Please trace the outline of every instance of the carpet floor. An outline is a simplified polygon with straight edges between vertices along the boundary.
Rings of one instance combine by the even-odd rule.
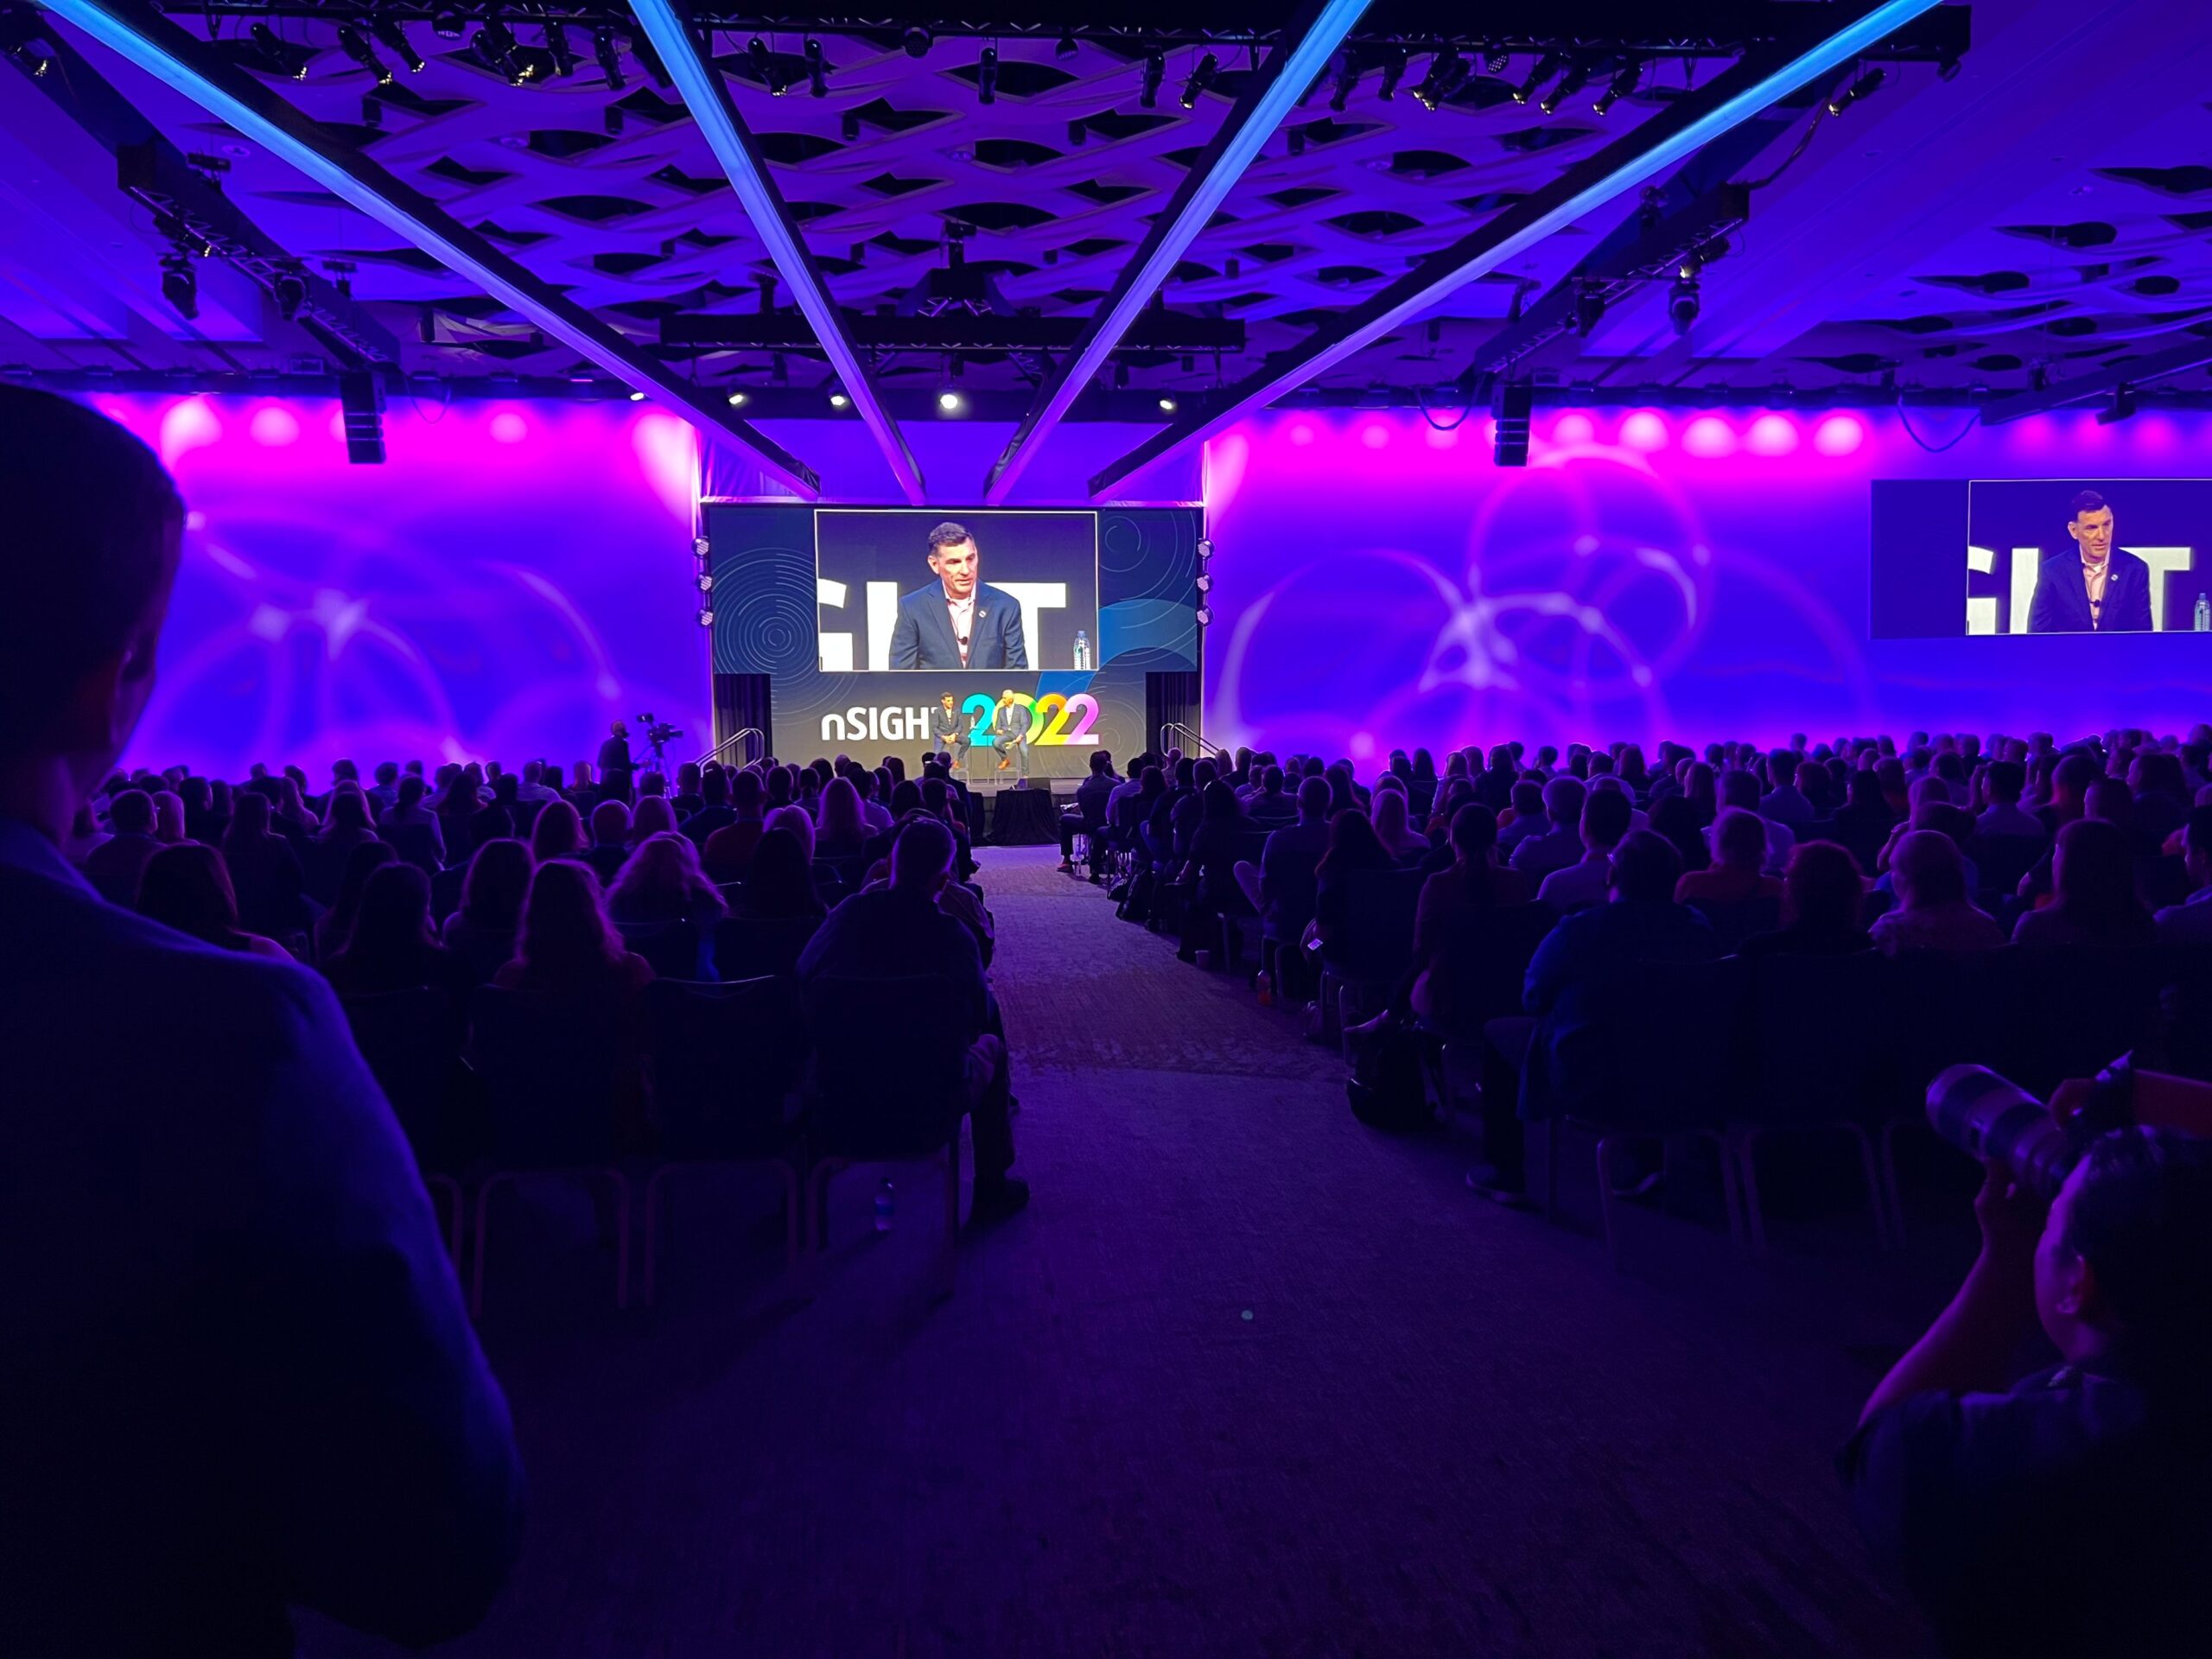
[[[1483,1203],[1461,1181],[1473,1146],[1459,1130],[1383,1136],[1351,1118],[1339,1064],[1237,982],[1175,963],[1167,942],[1116,919],[1103,891],[1056,873],[1049,848],[983,853],[1001,942],[994,975],[1016,1062],[1018,1169],[1035,1188],[1027,1212],[963,1242],[957,1295],[931,1297],[941,1191],[925,1171],[893,1172],[899,1211],[888,1235],[868,1224],[878,1171],[853,1171],[833,1186],[831,1252],[810,1300],[782,1278],[774,1183],[744,1172],[702,1174],[674,1193],[658,1305],[617,1314],[587,1201],[556,1188],[531,1195],[494,1243],[483,1336],[512,1401],[532,1486],[525,1557],[486,1624],[442,1652],[512,1659],[690,1659],[690,1656],[1890,1656],[1927,1651],[1919,1622],[1873,1578],[1831,1466],[1866,1389],[1954,1283],[1967,1236],[1951,1223],[1918,1228],[1910,1257],[1878,1255],[1864,1218],[1842,1207],[1777,1222],[1773,1255],[1747,1262],[1710,1224],[1638,1211],[1617,1274],[1589,1233]],[[302,1621],[306,1654],[365,1656],[385,1649],[319,1621]]]

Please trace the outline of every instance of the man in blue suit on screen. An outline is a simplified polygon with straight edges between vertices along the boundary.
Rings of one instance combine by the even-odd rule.
[[[2043,562],[2029,615],[2029,632],[2149,632],[2153,628],[2151,604],[2152,570],[2144,561],[2114,546],[2114,513],[2098,493],[2085,490],[2074,498],[2069,531],[2075,549]]]
[[[893,670],[1027,669],[1028,665],[1020,606],[1008,594],[980,582],[980,554],[974,537],[963,525],[947,521],[932,528],[928,536],[928,563],[937,580],[925,588],[901,597],[888,655]]]

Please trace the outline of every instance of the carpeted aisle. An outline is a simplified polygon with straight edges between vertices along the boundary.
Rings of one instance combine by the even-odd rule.
[[[1001,944],[995,975],[1017,1063],[1019,1166],[1036,1189],[1030,1211],[963,1244],[957,1295],[928,1300],[936,1193],[925,1176],[900,1179],[893,1232],[868,1230],[874,1171],[841,1178],[830,1262],[812,1301],[797,1302],[775,1276],[769,1185],[713,1176],[678,1194],[660,1306],[617,1316],[606,1299],[606,1263],[555,1199],[507,1235],[531,1260],[494,1258],[485,1339],[513,1398],[534,1485],[526,1560],[487,1627],[449,1651],[497,1656],[1464,1656],[1897,1655],[1924,1650],[1917,1623],[1875,1585],[1829,1466],[1885,1346],[1910,1339],[1936,1288],[1851,1236],[1750,1266],[1694,1224],[1638,1217],[1637,1273],[1615,1274],[1592,1239],[1476,1200],[1459,1180],[1470,1149],[1457,1136],[1382,1137],[1351,1120],[1334,1060],[1230,982],[1175,963],[1167,942],[1116,920],[1103,893],[1053,872],[1054,849],[982,854]],[[317,1624],[309,1654],[381,1651]]]

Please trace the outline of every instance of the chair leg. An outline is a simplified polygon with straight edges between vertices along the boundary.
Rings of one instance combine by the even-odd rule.
[[[1611,1263],[1616,1272],[1621,1271],[1621,1260],[1618,1241],[1615,1213],[1618,1201],[1613,1192],[1610,1178],[1611,1153],[1623,1137],[1602,1135],[1597,1141],[1595,1154],[1598,1192],[1603,1232]]]
[[[1745,1250],[1747,1243],[1738,1173],[1732,1147],[1726,1136],[1720,1132],[1707,1130],[1701,1133],[1714,1144],[1719,1160],[1723,1188],[1724,1204],[1726,1211],[1732,1249],[1740,1253]]]
[[[470,1288],[470,1312],[472,1319],[480,1319],[483,1291],[490,1201],[496,1187],[512,1178],[502,1173],[488,1175],[478,1191]]]
[[[1746,1128],[1737,1134],[1736,1143],[1744,1203],[1753,1255],[1764,1256],[1769,1250],[1758,1185],[1755,1150],[1758,1130]]]
[[[610,1167],[604,1172],[609,1179],[615,1198],[615,1224],[617,1230],[617,1248],[615,1304],[619,1312],[626,1309],[628,1299],[629,1261],[631,1246],[632,1192],[630,1181],[620,1170]]]
[[[1905,1216],[1901,1187],[1897,1171],[1894,1148],[1897,1132],[1904,1126],[1906,1120],[1892,1119],[1883,1126],[1880,1136],[1881,1163],[1886,1193],[1892,1244],[1901,1253],[1906,1247]]]
[[[664,1164],[653,1171],[646,1182],[643,1211],[642,1274],[642,1300],[646,1306],[655,1306],[657,1294],[658,1221],[660,1198],[663,1184],[673,1166]]]
[[[1837,1123],[1834,1128],[1853,1136],[1858,1148],[1873,1217],[1878,1249],[1886,1251],[1891,1248],[1893,1234],[1887,1211],[1884,1185],[1877,1164],[1873,1146],[1863,1126],[1854,1122],[1844,1121]]]

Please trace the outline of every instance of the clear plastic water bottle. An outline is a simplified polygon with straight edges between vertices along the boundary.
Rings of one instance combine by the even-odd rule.
[[[2196,632],[2212,632],[2212,599],[2209,599],[2207,594],[2201,592],[2197,597],[2194,610],[2193,627]]]
[[[1091,647],[1086,632],[1079,630],[1075,638],[1073,651],[1073,668],[1077,671],[1089,671],[1091,667]]]
[[[886,1177],[880,1183],[874,1199],[874,1230],[879,1233],[886,1233],[892,1230],[895,1203],[893,1182]]]

